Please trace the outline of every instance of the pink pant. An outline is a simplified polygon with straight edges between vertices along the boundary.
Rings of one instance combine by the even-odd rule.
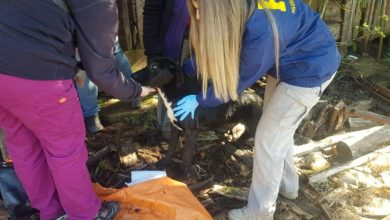
[[[99,209],[101,204],[93,189],[89,174],[86,166],[87,152],[84,140],[85,132],[80,105],[76,91],[71,80],[43,81],[29,80],[10,76],[0,73],[0,127],[4,129],[6,142],[9,153],[14,162],[16,172],[34,207],[40,210],[42,220],[52,219],[66,212],[71,220],[76,219],[89,220],[94,218]]]

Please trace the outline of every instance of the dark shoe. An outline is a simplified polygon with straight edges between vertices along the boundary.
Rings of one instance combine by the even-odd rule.
[[[109,202],[103,201],[100,209],[96,217],[95,216],[95,220],[110,220],[114,219],[114,218],[119,211],[119,203],[117,202],[111,201]]]
[[[89,133],[94,134],[104,129],[104,127],[101,123],[98,114],[96,114],[96,115],[84,117],[84,120],[86,128]]]

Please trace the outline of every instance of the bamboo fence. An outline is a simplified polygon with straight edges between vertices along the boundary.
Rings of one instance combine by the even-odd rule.
[[[318,12],[328,25],[337,41],[340,48],[344,48],[356,44],[360,46],[362,51],[366,50],[369,41],[376,38],[381,38],[379,32],[381,31],[386,34],[390,34],[390,22],[386,22],[385,15],[390,16],[390,0],[305,0],[314,10]],[[142,33],[143,35],[143,27],[142,23],[144,0],[117,0],[120,21],[119,32],[120,41],[124,50],[143,49]]]

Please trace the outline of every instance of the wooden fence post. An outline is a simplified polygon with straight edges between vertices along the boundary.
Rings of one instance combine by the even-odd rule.
[[[137,23],[137,27],[139,36],[140,44],[139,46],[142,48],[144,48],[143,37],[143,13],[144,1],[146,0],[135,0],[136,6]]]

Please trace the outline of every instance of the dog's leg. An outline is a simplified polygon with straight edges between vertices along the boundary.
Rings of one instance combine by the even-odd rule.
[[[251,107],[250,113],[244,119],[245,131],[237,141],[238,146],[239,145],[241,145],[245,144],[248,139],[253,138],[255,137],[256,129],[262,113],[262,111],[261,107],[255,105]]]
[[[198,129],[194,128],[189,128],[191,129],[186,129],[184,134],[185,136],[185,141],[186,141],[184,146],[183,159],[182,174],[187,177],[189,170],[193,157],[195,148],[196,141],[198,134]]]
[[[172,157],[175,152],[177,145],[179,140],[180,132],[177,128],[171,125],[171,133],[169,143],[168,150],[164,158],[156,163],[156,168],[160,170],[161,170],[165,169],[167,165],[171,162]]]

